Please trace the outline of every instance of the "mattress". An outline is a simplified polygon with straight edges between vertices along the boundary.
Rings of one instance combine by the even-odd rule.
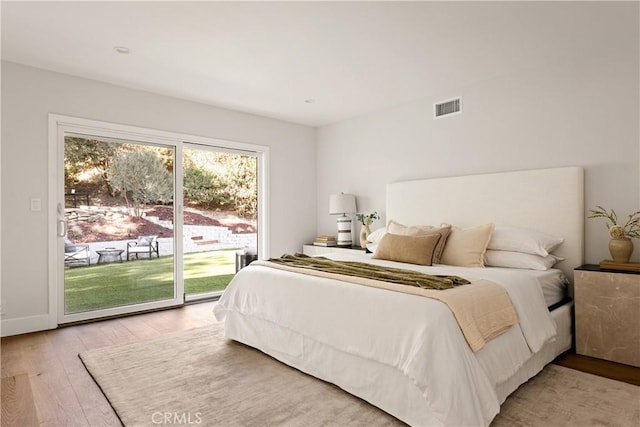
[[[542,291],[547,307],[551,307],[567,298],[568,286],[568,280],[563,272],[558,269],[550,269],[545,271],[537,270],[525,270],[517,269],[521,274],[533,277]],[[494,270],[498,269],[507,270],[515,270],[512,268],[486,267],[487,269]]]
[[[217,318],[225,321],[225,332],[228,337],[254,347],[296,368],[337,385],[412,425],[488,425],[509,393],[570,345],[569,311],[563,308],[562,325],[549,313],[538,275],[511,269],[468,268],[444,266],[428,267],[366,259],[372,263],[413,269],[434,274],[453,274],[472,279],[488,279],[502,285],[510,296],[519,318],[519,323],[475,353],[469,348],[450,310],[439,301],[407,294],[345,283],[334,279],[320,278],[259,266],[249,266],[237,274],[214,309]],[[358,258],[347,254],[334,254],[331,258],[354,260]]]

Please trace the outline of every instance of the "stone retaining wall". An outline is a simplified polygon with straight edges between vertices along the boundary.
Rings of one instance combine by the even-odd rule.
[[[183,251],[187,253],[226,249],[239,249],[257,246],[257,233],[233,234],[227,227],[188,226],[184,226]],[[96,251],[108,248],[123,249],[122,260],[126,262],[126,251],[127,243],[133,240],[124,240],[89,243],[90,254],[91,258],[91,264],[96,264],[98,259],[98,255]],[[173,255],[174,243],[174,238],[158,238],[160,256]],[[195,240],[191,237],[202,237],[202,240],[197,239]]]

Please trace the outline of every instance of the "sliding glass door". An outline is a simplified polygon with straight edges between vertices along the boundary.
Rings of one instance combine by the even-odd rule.
[[[259,255],[267,258],[266,218],[268,147],[259,146],[82,119],[51,114],[49,121],[50,216],[49,253],[49,307],[51,327],[66,323],[180,305],[187,299],[198,299],[218,295],[224,290],[239,268]]]
[[[63,163],[64,171],[63,196],[59,203],[59,236],[64,242],[64,287],[61,304],[63,309],[62,318],[71,321],[124,313],[166,304],[181,304],[176,285],[175,208],[175,176],[176,150],[174,146],[161,144],[69,133],[64,135]]]
[[[185,297],[189,300],[209,297],[221,294],[248,255],[257,254],[258,161],[256,153],[247,152],[194,144],[185,144],[182,154],[183,164],[183,180],[184,212],[183,239],[184,281]]]

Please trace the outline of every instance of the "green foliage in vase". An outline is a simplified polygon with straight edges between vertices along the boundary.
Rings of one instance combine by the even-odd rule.
[[[380,218],[377,212],[372,213],[367,215],[365,214],[356,214],[357,219],[364,225],[369,225],[373,223],[373,221]]]

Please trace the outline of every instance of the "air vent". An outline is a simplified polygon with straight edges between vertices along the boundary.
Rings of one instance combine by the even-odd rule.
[[[434,118],[438,118],[444,116],[454,114],[459,114],[461,111],[461,97],[445,101],[434,104]]]

